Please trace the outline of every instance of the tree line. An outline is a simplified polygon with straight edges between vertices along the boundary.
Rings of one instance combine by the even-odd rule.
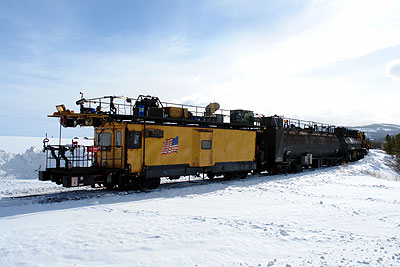
[[[385,139],[385,143],[383,144],[383,148],[385,152],[391,155],[394,155],[399,156],[400,150],[400,133],[394,136],[391,136],[388,134]]]
[[[383,148],[386,153],[390,155],[394,155],[396,156],[394,168],[398,171],[400,172],[400,133],[394,136],[387,135],[385,139],[385,143],[383,144]]]

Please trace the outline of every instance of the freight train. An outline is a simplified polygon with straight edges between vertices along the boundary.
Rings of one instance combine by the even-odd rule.
[[[110,96],[88,99],[82,97],[76,103],[79,107],[79,113],[68,109],[63,105],[56,105],[57,111],[48,117],[57,117],[63,127],[94,127],[94,145],[88,146],[78,145],[75,141],[70,145],[51,145],[44,139],[44,150],[46,154],[46,169],[39,172],[39,179],[43,181],[50,180],[65,187],[84,186],[103,186],[110,189],[153,189],[159,187],[161,178],[177,179],[182,176],[199,175],[213,179],[217,176],[222,176],[226,179],[244,178],[250,173],[265,173],[269,174],[299,172],[306,168],[316,168],[335,165],[363,158],[367,151],[365,135],[361,132],[331,125],[306,121],[290,119],[279,116],[263,116],[248,110],[227,110],[219,109],[219,103],[211,103],[206,107],[161,102],[157,97],[140,95],[137,99],[126,97]]]

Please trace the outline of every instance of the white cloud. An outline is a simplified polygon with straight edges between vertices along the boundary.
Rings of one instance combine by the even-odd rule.
[[[253,45],[241,45],[234,54],[238,55],[230,69],[231,77],[220,83],[212,84],[213,91],[217,91],[224,95],[224,99],[233,106],[240,104],[244,106],[254,107],[257,111],[299,116],[303,118],[318,119],[337,124],[364,123],[392,119],[395,123],[400,123],[399,119],[394,115],[396,104],[388,105],[375,102],[373,107],[366,104],[380,98],[379,88],[372,94],[366,94],[365,85],[356,80],[349,80],[344,77],[338,77],[322,80],[306,73],[340,61],[361,57],[374,51],[392,46],[400,45],[400,22],[399,18],[400,6],[399,1],[386,1],[378,3],[374,1],[352,1],[346,3],[343,9],[333,16],[303,32],[275,44]]]
[[[400,59],[395,59],[391,61],[386,65],[386,76],[393,78],[395,80],[400,81]]]
[[[376,1],[348,1],[346,6],[337,14],[321,23],[314,26],[282,42],[276,44],[271,48],[264,51],[258,51],[247,53],[243,56],[243,60],[242,65],[247,69],[255,63],[276,72],[295,73],[302,72],[332,63],[352,58],[359,57],[376,50],[400,44],[400,20],[398,15],[400,11],[400,6],[398,1],[386,1],[377,3]],[[295,20],[290,23],[296,23]]]

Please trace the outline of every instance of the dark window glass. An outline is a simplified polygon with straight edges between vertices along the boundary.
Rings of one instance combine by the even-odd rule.
[[[136,149],[141,148],[141,132],[135,131],[129,131],[127,137],[127,148],[130,149]]]
[[[99,133],[98,136],[98,145],[101,146],[108,147],[106,146],[111,146],[111,140],[112,134],[110,133]]]
[[[122,135],[120,131],[117,131],[116,134],[116,146],[119,147],[122,145]]]
[[[165,137],[164,136],[164,131],[159,129],[149,129],[148,128],[146,137],[161,138]]]
[[[210,150],[212,147],[212,140],[201,140],[201,149],[208,150]]]

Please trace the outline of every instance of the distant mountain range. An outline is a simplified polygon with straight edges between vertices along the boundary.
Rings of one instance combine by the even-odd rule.
[[[400,133],[400,125],[390,124],[370,124],[372,125],[361,126],[349,127],[349,128],[358,130],[364,132],[368,138],[372,141],[380,141],[378,142],[384,141],[387,134],[394,136]]]

